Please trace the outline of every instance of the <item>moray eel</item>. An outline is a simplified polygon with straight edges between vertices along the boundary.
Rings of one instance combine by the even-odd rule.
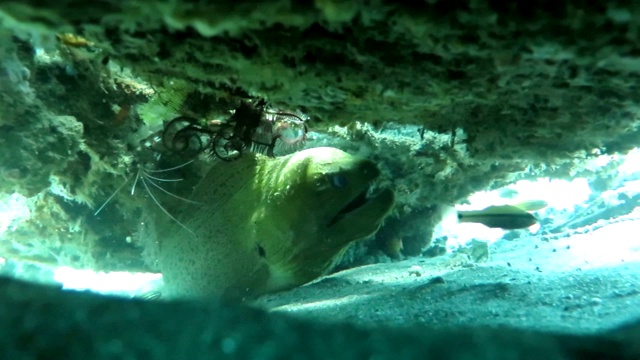
[[[323,275],[350,243],[375,233],[395,202],[393,193],[388,187],[375,194],[369,194],[370,187],[380,172],[372,161],[350,155],[338,149],[325,147],[305,150],[280,158],[271,158],[247,153],[234,162],[219,162],[212,167],[196,187],[190,199],[198,204],[184,203],[176,214],[181,224],[165,219],[159,235],[159,264],[164,280],[163,297],[200,297],[248,298],[301,285]]]

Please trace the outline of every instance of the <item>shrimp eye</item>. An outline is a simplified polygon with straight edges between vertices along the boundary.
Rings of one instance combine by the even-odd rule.
[[[347,179],[345,175],[341,174],[336,174],[332,176],[331,177],[331,185],[335,188],[342,188],[346,186],[347,184]]]

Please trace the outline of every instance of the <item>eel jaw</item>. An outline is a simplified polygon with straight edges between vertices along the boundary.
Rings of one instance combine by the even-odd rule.
[[[331,227],[349,213],[356,210],[361,207],[365,205],[371,198],[369,195],[371,191],[371,185],[367,184],[363,190],[358,194],[348,203],[342,208],[338,212],[334,217],[329,220],[327,227]]]
[[[390,211],[394,203],[394,195],[390,188],[385,188],[375,193],[372,192],[369,184],[349,202],[345,206],[341,208],[335,216],[330,219],[326,226],[331,231],[340,234],[349,238],[348,240],[353,240],[373,234],[378,228],[383,219]]]

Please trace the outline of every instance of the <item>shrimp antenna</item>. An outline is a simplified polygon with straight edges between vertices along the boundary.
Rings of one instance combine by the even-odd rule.
[[[126,179],[109,197],[96,211],[93,216],[97,216],[101,211],[115,196],[128,182],[131,178],[131,176],[130,176],[126,178]],[[136,181],[139,174],[139,172],[136,176]]]
[[[152,199],[161,210],[174,221],[190,233],[195,236],[195,233],[188,228],[183,224],[163,207],[156,198],[151,191],[144,176],[140,178],[142,183],[146,189],[148,193]],[[170,194],[170,193],[167,191],[163,189],[158,185],[149,180],[154,185],[160,189]],[[178,195],[171,194],[172,195],[176,196]]]
[[[183,179],[163,179],[152,175],[149,173],[159,173],[171,171],[184,167],[192,163],[193,159],[181,164],[170,168],[157,170],[149,170],[139,167],[135,175],[135,179],[131,189],[131,195],[134,195],[136,187],[139,181],[142,182],[156,204],[161,207],[163,211],[169,215],[172,219],[177,220],[166,211],[159,203],[155,197],[151,194],[150,190],[145,181],[145,177],[155,187],[167,194],[173,197],[190,203],[199,204],[201,203],[177,195],[170,192],[160,186],[153,181],[154,180],[166,182],[179,181]],[[93,216],[97,216],[106,206],[122,189],[129,181],[134,176],[132,175],[125,179],[125,180],[108,198],[95,212]]]
[[[153,180],[161,181],[166,182],[174,182],[184,180],[182,179],[164,179],[149,175],[144,171],[143,170],[144,176],[149,182],[152,185],[166,194],[167,194],[177,199],[190,203],[201,205],[202,203],[188,199],[172,193],[154,182]],[[143,180],[144,182],[144,177]]]

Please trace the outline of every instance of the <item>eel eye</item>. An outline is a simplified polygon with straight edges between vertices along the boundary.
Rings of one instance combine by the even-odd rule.
[[[331,185],[335,188],[342,188],[346,186],[347,184],[347,179],[345,175],[340,174],[336,174],[330,177]]]
[[[266,258],[266,252],[264,248],[259,244],[257,244],[258,255],[263,258]]]

